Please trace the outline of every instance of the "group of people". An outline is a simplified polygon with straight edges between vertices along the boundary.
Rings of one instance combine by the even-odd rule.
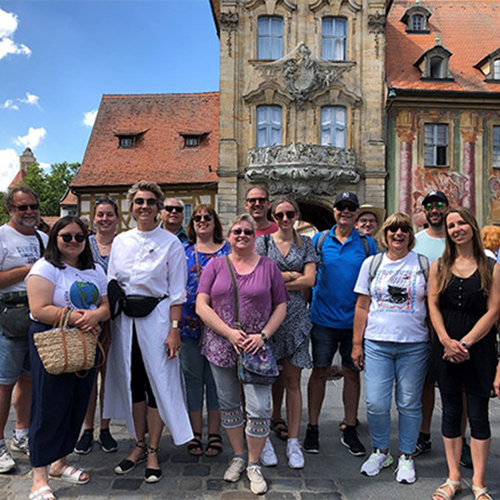
[[[409,485],[417,480],[413,456],[431,450],[430,426],[436,381],[443,405],[442,432],[449,472],[448,479],[434,492],[433,500],[449,500],[461,490],[460,463],[466,448],[464,414],[469,417],[475,500],[491,499],[484,480],[491,438],[487,406],[493,386],[500,398],[500,374],[496,376],[496,322],[500,314],[500,267],[486,254],[475,217],[465,207],[449,207],[447,196],[439,190],[428,193],[422,202],[429,227],[415,235],[410,215],[397,212],[384,220],[384,210],[360,203],[354,192],[339,192],[334,202],[335,226],[310,238],[296,232],[301,210],[294,198],[283,196],[271,202],[265,187],[251,187],[245,195],[245,213],[235,218],[225,234],[215,209],[209,203],[195,206],[184,230],[184,203],[177,199],[166,199],[156,183],[141,181],[130,188],[126,200],[137,227],[116,236],[119,214],[115,200],[107,198],[95,200],[92,235],[78,217],[64,216],[52,227],[49,237],[37,230],[39,211],[37,195],[29,186],[14,187],[5,199],[10,221],[0,228],[0,299],[29,303],[31,325],[26,335],[11,339],[3,329],[0,336],[0,474],[16,467],[3,435],[12,397],[16,413],[16,428],[9,447],[29,454],[34,474],[30,500],[54,500],[48,478],[84,485],[91,479],[89,473],[66,462],[71,451],[82,454],[92,451],[97,396],[101,402],[99,444],[104,452],[116,452],[119,446],[109,431],[110,419],[124,419],[135,443],[129,454],[114,469],[117,474],[126,474],[145,461],[144,481],[152,483],[163,477],[158,457],[162,429],[166,424],[176,445],[185,444],[190,455],[213,457],[222,451],[221,425],[233,452],[223,480],[237,482],[245,470],[253,493],[264,494],[268,488],[260,466],[274,466],[279,462],[270,437],[271,431],[285,441],[288,466],[297,470],[306,466],[303,452],[320,453],[319,420],[333,357],[338,350],[342,358],[344,418],[340,424],[341,442],[354,457],[367,455],[357,433],[361,374],[364,370],[367,416],[372,449],[360,472],[373,477],[394,462],[390,449],[390,415],[393,387],[399,419],[399,446],[395,480]],[[35,333],[50,330],[64,308],[71,308],[68,324],[99,337],[107,361],[85,374],[50,375],[44,368],[33,339]],[[275,384],[239,383],[238,358],[241,353],[253,354],[271,348],[280,368]],[[303,445],[298,441],[302,409],[301,371],[312,367],[307,390],[308,421]],[[203,408],[207,410],[207,437],[203,439]],[[494,231],[488,231],[489,240],[500,242]],[[287,419],[281,417],[284,398]]]

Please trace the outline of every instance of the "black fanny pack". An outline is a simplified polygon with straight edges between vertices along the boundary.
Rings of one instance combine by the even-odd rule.
[[[11,339],[27,338],[29,329],[31,322],[29,316],[28,298],[26,292],[11,292],[2,295],[0,299],[0,327],[4,336]]]
[[[161,301],[168,297],[168,293],[160,297],[153,297],[137,294],[126,295],[124,291],[116,280],[111,280],[108,285],[108,297],[110,302],[111,314],[112,319],[114,319],[122,312],[126,315],[133,318],[141,318],[149,315]]]

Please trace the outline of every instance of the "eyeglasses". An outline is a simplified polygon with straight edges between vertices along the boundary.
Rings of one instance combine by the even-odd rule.
[[[206,222],[208,222],[212,220],[213,219],[212,215],[208,214],[203,214],[205,215],[197,215],[193,216],[193,218],[194,222],[198,223],[202,221],[203,220]]]
[[[237,228],[238,229],[233,229],[231,232],[235,235],[237,236],[242,234],[243,232],[246,236],[250,236],[254,234],[254,231],[249,229],[245,229]]]
[[[445,206],[444,202],[440,201],[436,202],[429,202],[424,205],[424,209],[427,211],[432,211],[434,207],[435,208],[438,210],[442,210]]]
[[[62,234],[58,234],[58,236],[62,238],[65,243],[69,243],[70,242],[74,239],[77,243],[81,243],[85,241],[86,237],[83,234],[79,233],[75,235],[73,235],[70,233],[64,233]]]
[[[263,204],[268,201],[268,198],[262,197],[256,197],[254,198],[247,198],[247,200],[246,201],[251,204],[256,204],[257,202]]]
[[[156,198],[146,198],[148,199],[140,198],[136,198],[133,200],[134,204],[141,206],[145,203],[149,206],[152,206],[150,207],[157,205],[157,201]]]
[[[274,213],[274,216],[279,220],[283,220],[285,216],[285,214],[288,219],[292,219],[296,216],[296,212],[294,211],[287,211],[283,212],[278,212]]]
[[[410,229],[410,227],[408,226],[396,225],[396,224],[387,227],[387,230],[393,232],[391,233],[396,233],[400,228],[403,233],[409,233]]]
[[[175,212],[179,213],[183,213],[184,209],[184,207],[180,206],[176,206],[166,205],[162,208],[168,212],[170,213],[175,211]]]
[[[14,206],[12,207],[16,209],[19,211],[24,212],[28,210],[28,208],[34,211],[39,209],[39,204],[29,204],[25,205]]]
[[[343,211],[346,209],[351,212],[355,212],[357,209],[357,208],[354,204],[348,203],[339,203],[334,207],[339,211]]]

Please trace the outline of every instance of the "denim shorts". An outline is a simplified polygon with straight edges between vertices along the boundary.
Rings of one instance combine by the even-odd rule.
[[[335,354],[339,348],[342,361],[342,365],[354,371],[359,371],[355,366],[351,358],[353,334],[353,329],[339,329],[327,327],[321,325],[313,324],[311,332],[311,337],[313,364],[315,368],[325,368],[331,365]]]
[[[28,337],[20,339],[7,339],[0,331],[0,385],[12,385],[16,383],[21,374],[25,374],[30,375],[30,369],[29,346]]]

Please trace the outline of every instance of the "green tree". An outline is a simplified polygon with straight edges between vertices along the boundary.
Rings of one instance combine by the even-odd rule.
[[[5,223],[9,221],[9,216],[4,206],[5,193],[1,192],[0,193],[0,225],[6,224]]]

